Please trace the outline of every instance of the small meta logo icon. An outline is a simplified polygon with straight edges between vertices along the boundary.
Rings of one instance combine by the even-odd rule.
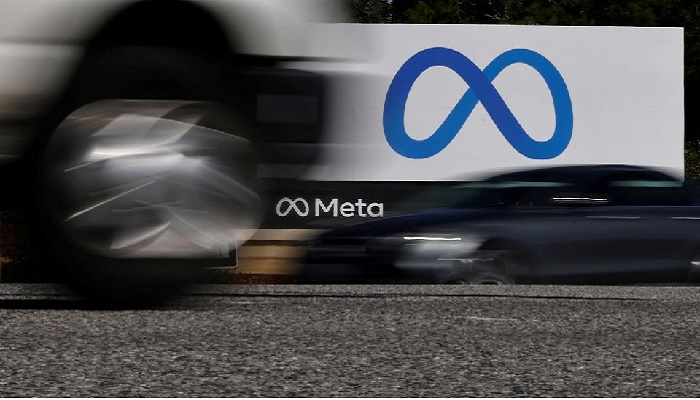
[[[514,49],[503,53],[494,59],[483,71],[468,58],[457,51],[446,48],[438,47],[424,50],[411,57],[399,70],[390,85],[386,96],[383,119],[385,136],[392,149],[404,157],[418,159],[431,157],[446,148],[459,132],[478,103],[482,104],[500,131],[513,148],[526,157],[533,159],[551,159],[561,154],[567,147],[572,137],[573,125],[573,112],[571,98],[566,84],[562,76],[551,62],[539,53],[525,49]],[[555,114],[555,129],[551,138],[545,141],[536,141],[524,130],[491,82],[507,67],[516,63],[520,63],[530,66],[540,74],[547,85],[552,96]],[[446,67],[458,74],[469,86],[469,90],[464,94],[434,134],[424,140],[416,140],[407,134],[405,124],[405,112],[407,100],[413,85],[423,72],[435,66]]]
[[[304,217],[308,216],[310,211],[308,202],[302,198],[291,199],[288,197],[284,197],[278,201],[276,207],[276,211],[277,215],[281,217],[285,217],[289,215],[292,211],[296,213],[299,217]]]

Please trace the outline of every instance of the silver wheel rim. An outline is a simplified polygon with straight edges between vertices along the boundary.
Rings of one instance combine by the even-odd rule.
[[[245,242],[259,225],[262,219],[261,200],[258,194],[253,145],[245,136],[244,125],[238,123],[227,111],[213,104],[188,102],[124,100],[107,100],[90,104],[75,111],[59,125],[47,145],[44,170],[44,201],[50,221],[76,246],[93,254],[121,258],[139,258],[224,257],[239,244]]]

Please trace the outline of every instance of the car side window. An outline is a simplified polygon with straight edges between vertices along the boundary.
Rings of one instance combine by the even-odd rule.
[[[562,205],[556,199],[563,193],[567,193],[576,192],[581,190],[578,186],[570,182],[558,181],[552,180],[548,181],[529,182],[528,185],[523,185],[513,205],[531,207],[549,207]]]
[[[690,205],[692,202],[681,181],[670,179],[658,179],[655,177],[631,177],[608,180],[607,187],[612,205],[664,206],[679,206]]]

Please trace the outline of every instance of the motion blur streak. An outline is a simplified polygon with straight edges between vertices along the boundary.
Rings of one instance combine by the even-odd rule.
[[[99,255],[125,258],[162,257],[227,257],[237,244],[246,241],[261,221],[260,199],[255,190],[255,158],[252,144],[225,123],[231,116],[226,111],[207,103],[111,100],[94,103],[76,111],[60,125],[48,146],[47,153],[46,178],[52,200],[50,214],[68,236],[84,249]]]

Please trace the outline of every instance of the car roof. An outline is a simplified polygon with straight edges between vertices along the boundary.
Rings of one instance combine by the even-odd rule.
[[[574,180],[578,181],[584,179],[588,180],[601,178],[601,177],[614,174],[623,174],[627,173],[635,175],[641,173],[660,179],[678,180],[671,176],[660,171],[647,167],[633,165],[617,164],[600,164],[598,165],[570,165],[532,168],[493,175],[485,180],[487,181],[536,180],[548,179],[567,180]]]

